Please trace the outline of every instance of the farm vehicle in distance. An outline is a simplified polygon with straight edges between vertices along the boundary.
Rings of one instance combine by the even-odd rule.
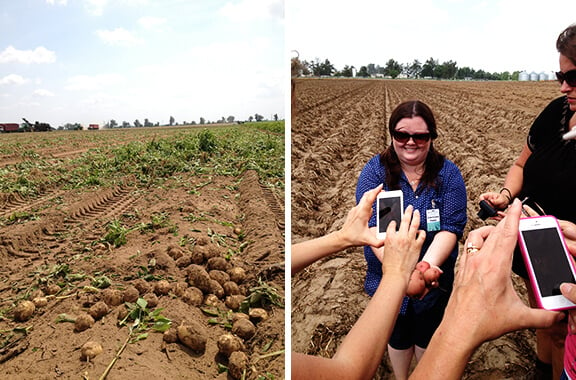
[[[0,132],[2,133],[19,132],[20,130],[20,125],[16,123],[0,123]]]
[[[26,118],[21,118],[25,121],[25,126],[23,127],[24,131],[28,132],[32,131],[33,132],[38,132],[51,131],[54,129],[48,123],[40,122],[37,121],[33,124],[29,122]]]

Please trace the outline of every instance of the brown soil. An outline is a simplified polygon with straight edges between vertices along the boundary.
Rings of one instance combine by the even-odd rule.
[[[469,221],[465,233],[484,224],[477,216],[479,194],[489,190],[499,191],[509,168],[520,152],[532,121],[548,102],[560,95],[557,84],[550,82],[456,82],[441,81],[296,79],[291,132],[292,186],[292,243],[323,235],[340,227],[348,211],[355,203],[354,196],[358,175],[367,161],[387,145],[387,121],[392,109],[403,100],[420,99],[429,105],[435,114],[439,129],[436,147],[459,166],[467,186]],[[365,264],[361,247],[334,255],[311,266],[292,279],[292,350],[330,357],[366,306],[368,298],[363,291]],[[534,368],[534,330],[522,330],[481,345],[468,364],[463,379],[524,379]],[[376,374],[376,379],[393,379],[387,356]],[[513,274],[514,285],[526,301],[526,290],[523,282]]]
[[[166,379],[232,379],[227,373],[219,374],[219,364],[228,365],[227,359],[218,354],[217,338],[231,330],[224,325],[231,321],[232,311],[225,304],[225,295],[221,295],[210,304],[194,305],[181,296],[181,290],[191,288],[186,279],[190,262],[179,257],[194,257],[195,262],[208,270],[212,268],[208,258],[230,256],[226,266],[244,268],[248,278],[237,283],[245,296],[261,281],[277,289],[280,296],[284,295],[284,200],[261,185],[256,172],[248,171],[240,178],[230,177],[181,175],[156,188],[101,188],[93,192],[53,189],[34,199],[25,199],[12,195],[0,194],[0,220],[6,221],[8,216],[33,212],[37,219],[0,224],[0,379],[99,379],[113,363],[107,379],[145,378]],[[150,290],[141,290],[140,297],[152,297],[156,284],[163,280],[170,282],[170,293],[164,294],[156,289],[160,314],[170,319],[174,328],[187,321],[197,321],[207,338],[205,351],[194,352],[179,342],[169,343],[163,341],[163,334],[149,330],[147,338],[128,343],[114,363],[114,357],[127,339],[132,322],[119,326],[119,316],[126,307],[124,303],[110,306],[110,311],[87,330],[76,332],[73,323],[55,321],[62,312],[74,318],[86,312],[96,301],[104,299],[103,290],[95,289],[93,280],[104,276],[111,281],[110,289],[124,290],[140,281],[149,284]],[[284,309],[264,302],[269,318],[256,324],[256,335],[244,341],[249,361],[246,379],[281,378],[284,372]],[[117,220],[129,228],[150,224],[160,214],[166,223],[161,227],[127,233],[127,243],[117,248],[103,241],[109,221]],[[46,306],[37,308],[29,320],[14,321],[14,308],[22,299],[44,294],[49,300]],[[80,360],[80,347],[89,340],[102,344],[103,352],[88,362]],[[48,296],[48,287],[57,284],[57,293]],[[208,291],[204,291],[204,301],[209,302]],[[156,309],[148,303],[149,311]],[[77,147],[68,151],[77,153]]]

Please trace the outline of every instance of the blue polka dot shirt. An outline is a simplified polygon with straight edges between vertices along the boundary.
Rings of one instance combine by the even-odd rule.
[[[465,184],[459,169],[454,163],[446,159],[438,177],[440,185],[436,189],[419,184],[415,192],[403,172],[400,181],[400,186],[403,193],[404,203],[404,208],[410,205],[419,210],[421,215],[420,228],[426,230],[426,240],[422,248],[420,256],[420,261],[436,235],[439,231],[429,231],[427,225],[427,210],[438,209],[440,214],[440,231],[447,231],[456,234],[457,239],[461,239],[467,220],[466,208],[467,198]],[[380,161],[380,155],[375,155],[364,167],[359,177],[356,192],[356,202],[358,203],[364,193],[385,182],[386,172]],[[367,273],[364,288],[371,297],[375,292],[382,276],[381,263],[372,251],[371,247],[365,245],[364,252],[367,263]],[[450,256],[441,267],[444,273],[440,277],[439,291],[451,291],[454,274],[454,267],[458,252],[458,245],[456,244]],[[372,216],[369,222],[370,227],[376,226],[376,206],[374,202]],[[422,300],[433,302],[435,292],[431,292]],[[405,300],[403,310],[407,301]]]

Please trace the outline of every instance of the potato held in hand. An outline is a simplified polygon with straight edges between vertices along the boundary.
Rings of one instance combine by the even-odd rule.
[[[427,261],[421,261],[416,266],[415,270],[412,272],[408,286],[407,295],[412,298],[421,299],[426,295],[431,288],[439,287],[438,279],[443,272],[438,267],[432,266]]]

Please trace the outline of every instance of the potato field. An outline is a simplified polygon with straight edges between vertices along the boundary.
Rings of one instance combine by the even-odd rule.
[[[561,95],[557,82],[466,82],[423,80],[297,79],[294,88],[291,133],[291,216],[292,242],[317,237],[340,227],[349,209],[355,205],[354,193],[360,171],[369,159],[390,144],[387,129],[388,119],[393,108],[404,100],[419,99],[432,107],[440,134],[434,145],[460,168],[467,187],[468,201],[468,222],[465,233],[484,224],[477,216],[479,194],[489,190],[499,191],[509,168],[520,153],[532,121],[551,100]],[[363,290],[366,266],[361,247],[338,254],[311,266],[292,279],[292,347],[294,351],[331,357],[369,300]],[[482,345],[468,364],[464,379],[524,379],[533,369],[535,354],[534,330],[522,330]],[[394,378],[387,357],[379,368],[376,379]],[[526,298],[525,284],[513,274],[513,281],[519,292]]]
[[[176,379],[278,379],[284,375],[284,122],[263,122],[238,125],[122,129],[89,131],[0,134],[0,379],[122,379],[133,378]]]

